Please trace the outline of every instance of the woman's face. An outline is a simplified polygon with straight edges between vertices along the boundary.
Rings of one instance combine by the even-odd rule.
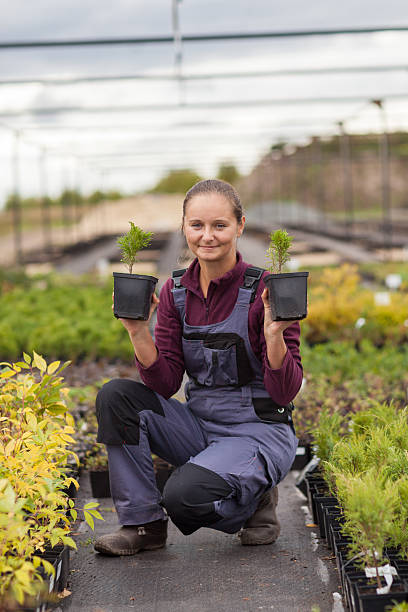
[[[237,237],[241,235],[244,227],[245,217],[239,225],[234,213],[232,205],[223,195],[216,193],[209,193],[195,195],[187,204],[185,214],[183,227],[188,246],[194,255],[200,260],[210,262],[218,262],[230,259],[235,263]]]

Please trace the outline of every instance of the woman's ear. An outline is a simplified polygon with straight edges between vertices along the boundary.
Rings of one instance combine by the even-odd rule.
[[[241,224],[238,227],[237,237],[240,237],[242,234],[244,229],[245,223],[245,217],[243,216],[241,220]]]

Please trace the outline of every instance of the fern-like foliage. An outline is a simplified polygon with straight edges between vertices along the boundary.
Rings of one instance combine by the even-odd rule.
[[[119,245],[122,254],[121,261],[127,265],[131,275],[132,271],[133,265],[137,259],[137,255],[140,250],[148,246],[151,242],[153,234],[152,232],[145,232],[132,222],[130,222],[131,228],[127,233],[117,239],[117,244]]]
[[[270,244],[266,253],[268,268],[271,273],[281,273],[283,266],[291,259],[288,251],[292,243],[293,237],[289,236],[286,230],[279,229],[270,234]]]

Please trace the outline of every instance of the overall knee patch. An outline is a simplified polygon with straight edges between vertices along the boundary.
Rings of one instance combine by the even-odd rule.
[[[104,385],[97,395],[96,402],[96,413],[98,421],[98,432],[97,441],[102,443],[115,445],[128,444],[138,444],[140,433],[140,411],[149,410],[164,416],[164,412],[161,404],[155,393],[143,384],[129,379],[113,379]]]
[[[189,462],[175,470],[165,485],[162,502],[172,520],[184,535],[189,535],[201,527],[210,526],[222,518],[214,509],[214,501],[225,498],[232,492],[232,487],[216,473],[203,467]]]

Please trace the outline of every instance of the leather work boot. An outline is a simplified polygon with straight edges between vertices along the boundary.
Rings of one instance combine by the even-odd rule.
[[[277,518],[276,509],[278,501],[278,488],[275,487],[265,493],[261,498],[257,509],[253,515],[247,520],[242,529],[238,534],[241,540],[241,545],[258,545],[271,544],[278,538],[280,531],[280,524]]]
[[[96,540],[94,546],[95,550],[101,553],[112,556],[131,555],[143,550],[153,550],[161,548],[165,546],[167,537],[167,520],[158,520],[139,526],[123,526],[115,532],[101,536]]]

